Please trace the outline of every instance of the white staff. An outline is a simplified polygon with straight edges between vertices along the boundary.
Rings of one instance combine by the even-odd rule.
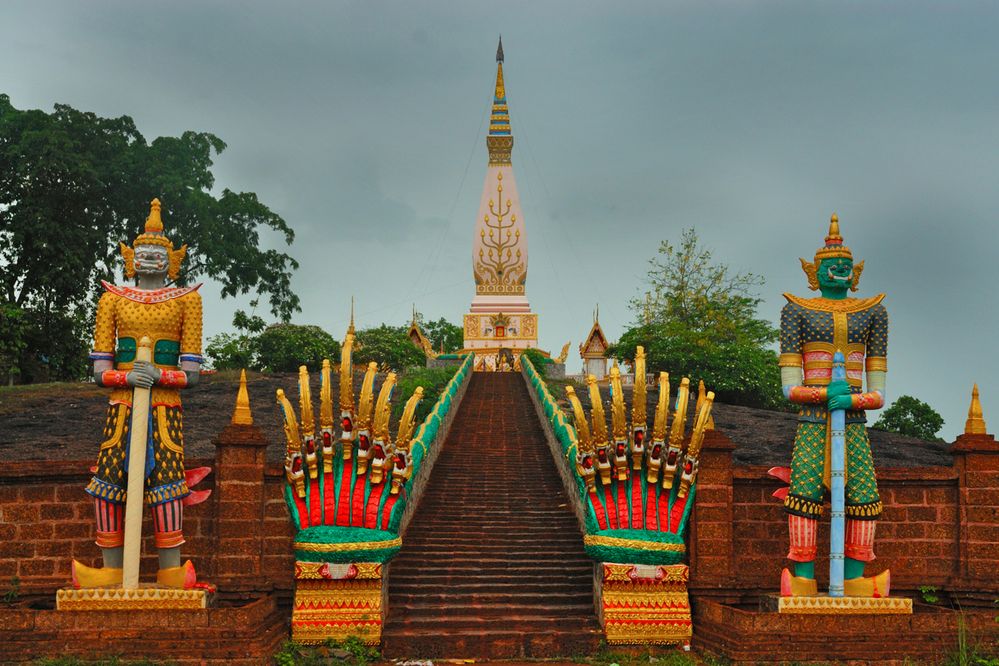
[[[128,475],[125,512],[122,587],[126,589],[134,589],[139,587],[139,574],[146,457],[151,388],[136,385],[133,390],[129,448]],[[136,355],[136,362],[151,363],[151,340],[144,335],[139,342]]]

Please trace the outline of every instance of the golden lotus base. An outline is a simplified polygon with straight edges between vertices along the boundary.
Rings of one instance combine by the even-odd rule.
[[[204,589],[179,589],[145,586],[134,589],[110,588],[64,588],[57,591],[56,600],[56,610],[89,611],[132,610],[198,610],[207,608],[213,602],[214,594]]]
[[[764,608],[783,614],[852,614],[856,615],[871,614],[912,614],[912,600],[908,598],[892,597],[877,598],[859,597],[843,597],[813,596],[787,597],[772,595],[764,599]]]

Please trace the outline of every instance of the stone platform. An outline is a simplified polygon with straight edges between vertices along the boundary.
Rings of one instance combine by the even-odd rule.
[[[275,594],[265,594],[217,596],[213,607],[196,609],[168,610],[145,609],[140,612],[117,610],[55,610],[55,594],[24,598],[11,606],[0,607],[0,663],[28,663],[43,657],[74,657],[89,659],[116,657],[126,660],[146,658],[166,661],[180,665],[209,664],[233,666],[267,663],[287,636],[287,613],[279,611]]]
[[[56,596],[56,610],[99,611],[122,610],[140,611],[155,610],[195,610],[208,608],[214,598],[214,589],[169,589],[145,586],[136,589],[128,590],[117,588],[97,588],[87,589],[65,588],[58,590]]]
[[[962,622],[969,644],[994,645],[997,639],[994,609],[984,607],[966,608],[962,613],[946,607],[912,603],[912,614],[792,614],[763,610],[759,598],[736,604],[700,598],[694,600],[694,647],[741,664],[770,664],[780,662],[839,662],[893,664],[910,663],[914,660],[935,663],[956,650]]]
[[[841,615],[846,614],[863,615],[912,614],[912,600],[908,598],[896,597],[869,598],[857,597],[831,597],[823,595],[818,596],[788,597],[777,595],[767,595],[761,602],[761,610],[789,614],[810,614]]]

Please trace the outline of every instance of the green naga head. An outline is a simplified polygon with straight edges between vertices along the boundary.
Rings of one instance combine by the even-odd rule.
[[[807,275],[810,289],[820,291],[823,297],[837,300],[846,298],[848,290],[857,291],[859,279],[864,267],[864,261],[854,264],[851,250],[844,243],[839,231],[838,217],[833,213],[830,222],[829,232],[825,239],[825,245],[817,251],[813,263],[800,258],[802,267]]]

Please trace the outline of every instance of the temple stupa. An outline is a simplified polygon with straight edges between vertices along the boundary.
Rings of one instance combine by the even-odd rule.
[[[479,370],[499,370],[505,357],[511,363],[520,350],[537,346],[538,337],[537,314],[532,313],[526,295],[528,256],[526,228],[511,161],[513,139],[505,91],[503,68],[504,57],[501,39],[496,54],[497,68],[493,105],[487,141],[489,160],[473,240],[472,262],[476,291],[468,313],[464,315],[464,349],[475,352],[478,358],[476,366]]]

